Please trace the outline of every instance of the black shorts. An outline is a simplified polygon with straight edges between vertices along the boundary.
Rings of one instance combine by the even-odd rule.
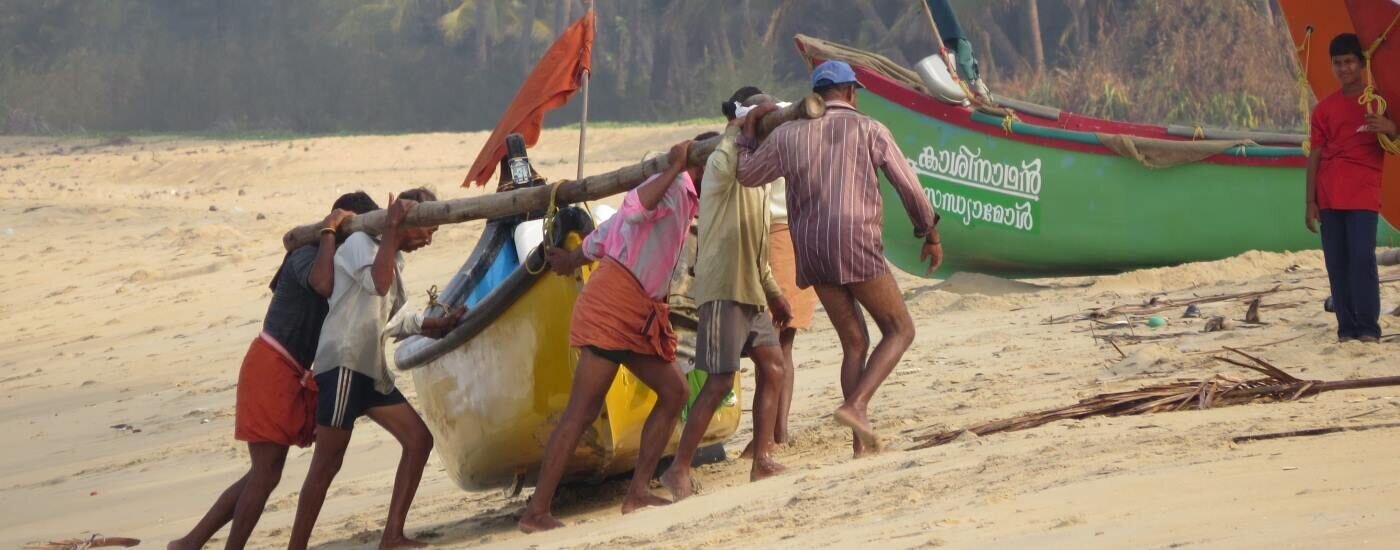
[[[620,364],[626,363],[626,361],[631,352],[626,350],[607,350],[591,345],[586,347],[594,354],[615,363]]]
[[[318,398],[316,420],[318,425],[351,431],[356,420],[372,408],[406,403],[406,399],[396,387],[387,395],[376,391],[374,380],[368,376],[344,367],[341,367],[315,375],[318,391]]]

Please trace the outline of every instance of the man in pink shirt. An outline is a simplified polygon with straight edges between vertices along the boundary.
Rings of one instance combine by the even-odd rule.
[[[517,526],[527,534],[563,526],[550,512],[551,500],[584,430],[599,414],[607,392],[621,363],[657,394],[657,400],[644,425],[633,477],[621,509],[624,514],[644,507],[671,503],[651,492],[649,484],[688,395],[688,385],[674,365],[677,341],[668,318],[669,310],[664,299],[683,244],[699,205],[695,182],[700,181],[702,168],[686,169],[689,141],[672,147],[668,169],[627,193],[620,211],[594,231],[575,251],[551,249],[546,252],[553,272],[570,278],[578,267],[596,260],[599,264],[576,301],[571,322],[570,345],[579,348],[580,354],[568,403],[546,445],[535,490]]]

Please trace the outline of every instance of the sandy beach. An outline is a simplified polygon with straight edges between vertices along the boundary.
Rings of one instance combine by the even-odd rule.
[[[750,434],[747,413],[730,447],[730,462],[697,468],[702,494],[673,506],[619,516],[622,482],[566,488],[555,507],[567,528],[527,537],[514,529],[526,495],[460,491],[431,460],[409,519],[409,534],[445,547],[933,547],[1170,548],[1395,547],[1400,514],[1400,427],[1233,444],[1240,435],[1400,422],[1400,387],[1331,392],[1293,402],[1058,422],[1030,430],[976,437],[907,452],[919,435],[1065,405],[1096,394],[1218,374],[1250,379],[1258,374],[1211,359],[1224,346],[1243,348],[1302,379],[1337,380],[1400,375],[1400,341],[1336,344],[1321,252],[1251,253],[1218,261],[1105,276],[1015,282],[973,275],[935,281],[899,275],[919,331],[914,344],[872,405],[873,422],[892,441],[890,453],[851,461],[849,436],[829,420],[839,401],[839,345],[822,312],[813,330],[798,336],[792,443],[778,452],[789,473],[752,485],[737,454]],[[247,468],[246,447],[233,440],[234,389],[240,362],[266,311],[269,279],[282,257],[280,235],[294,225],[319,220],[338,193],[364,189],[383,204],[390,192],[426,184],[448,199],[490,192],[459,185],[485,133],[333,137],[263,141],[144,136],[127,140],[0,137],[0,319],[6,327],[0,345],[0,548],[93,534],[134,537],[155,548],[188,530],[221,491]],[[311,542],[322,548],[370,548],[378,541],[399,449],[386,432],[366,422],[357,431]],[[1092,321],[1045,322],[1096,307],[1275,289],[1263,298],[1262,324],[1246,324],[1243,300],[1202,304],[1203,314],[1233,320],[1228,331],[1202,332],[1206,321],[1165,310],[1166,326],[1093,326]],[[589,129],[588,174],[612,170],[712,127],[695,125]],[[404,279],[412,307],[422,307],[428,287],[445,284],[469,254],[482,225],[443,226],[432,247],[408,256]],[[294,449],[251,543],[256,547],[284,547],[311,449]],[[531,155],[537,169],[551,178],[573,177],[577,129],[548,130]],[[1400,307],[1400,281],[1382,285],[1383,312]],[[1384,332],[1400,333],[1400,317],[1383,315]],[[400,389],[415,400],[411,376],[400,376]],[[1117,348],[1094,336],[1122,334]],[[1400,279],[1400,268],[1388,267],[1380,276]]]

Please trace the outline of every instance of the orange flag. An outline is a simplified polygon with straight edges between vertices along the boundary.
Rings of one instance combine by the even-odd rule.
[[[484,185],[494,173],[506,151],[505,138],[511,133],[520,133],[524,138],[527,146],[533,146],[538,140],[545,113],[566,103],[569,98],[580,86],[582,72],[590,71],[591,53],[594,37],[594,12],[590,9],[584,16],[572,24],[545,53],[525,80],[473,164],[463,184],[464,188],[473,184]]]

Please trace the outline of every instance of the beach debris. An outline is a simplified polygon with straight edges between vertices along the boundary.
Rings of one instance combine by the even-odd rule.
[[[45,542],[29,543],[24,546],[24,550],[84,550],[92,548],[115,547],[133,547],[139,545],[141,540],[127,537],[107,537],[96,533],[87,538],[76,538]]]
[[[208,207],[208,211],[213,212],[215,212],[219,210],[217,206],[215,205],[211,205]]]
[[[1112,343],[1139,344],[1139,343],[1165,340],[1182,337],[1192,333],[1186,332],[1171,332],[1145,335],[1127,334],[1112,334],[1094,335],[1094,339],[1106,341]]]
[[[1325,300],[1323,306],[1324,311],[1331,313],[1335,313],[1335,303],[1333,297],[1329,295]]]
[[[1362,431],[1378,429],[1400,428],[1400,421],[1356,426],[1336,426],[1296,430],[1281,432],[1236,436],[1230,440],[1234,443],[1240,443],[1256,441],[1287,438],[1316,436],[1349,431]]]
[[[1280,344],[1289,342],[1303,338],[1307,334],[1300,334],[1287,338],[1268,342],[1260,344],[1256,344],[1245,346],[1231,346],[1236,349],[1243,350],[1251,350],[1260,349]],[[1188,355],[1193,355],[1211,353],[1215,353],[1218,351],[1211,348],[1207,350],[1202,350],[1187,352]]]
[[[1202,315],[1198,305],[1194,304],[1188,304],[1182,318],[1200,318]]]
[[[141,429],[129,424],[123,423],[113,425],[109,428],[121,431],[131,433],[141,433]]]
[[[994,433],[1016,431],[1037,427],[1061,420],[1081,419],[1097,416],[1123,416],[1175,411],[1191,408],[1201,410],[1262,401],[1293,401],[1327,391],[1392,386],[1400,386],[1400,376],[1331,381],[1305,380],[1297,378],[1266,361],[1235,348],[1225,347],[1229,355],[1214,355],[1215,360],[1264,374],[1264,378],[1242,380],[1219,374],[1205,380],[1187,380],[1145,387],[1135,390],[1100,394],[1084,399],[1073,405],[993,421],[962,429],[946,430],[916,436],[911,450],[924,449],[954,441],[966,431],[981,437]]]
[[[257,213],[256,215],[256,219],[259,220],[265,220],[266,216],[262,213]]]
[[[1151,328],[1159,328],[1166,325],[1167,323],[1166,319],[1160,315],[1153,315],[1148,318],[1147,322],[1147,326]]]
[[[1230,321],[1223,316],[1212,316],[1207,322],[1202,332],[1215,332],[1230,329]]]
[[[12,236],[15,234],[15,230],[12,228],[5,228],[2,230],[0,230],[0,234],[2,234],[5,236]]]
[[[1106,309],[1097,307],[1087,309],[1078,313],[1048,318],[1041,324],[1060,324],[1084,320],[1101,319],[1112,317],[1139,315],[1151,315],[1191,305],[1198,305],[1228,301],[1244,301],[1277,293],[1313,289],[1305,286],[1286,287],[1278,285],[1266,290],[1220,294],[1200,297],[1180,298],[1176,299],[1160,297],[1154,297],[1146,303],[1117,305]]]
[[[1119,354],[1121,358],[1126,358],[1127,356],[1117,344],[1113,336],[1108,336],[1104,338]]]
[[[1256,297],[1249,302],[1249,307],[1246,314],[1245,322],[1253,324],[1263,324],[1260,319],[1259,310],[1260,312],[1261,299],[1260,297]]]

